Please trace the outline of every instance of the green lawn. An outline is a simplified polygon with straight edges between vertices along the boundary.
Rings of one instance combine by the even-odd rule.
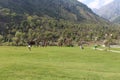
[[[36,48],[37,47],[32,48],[32,51],[30,51],[26,48],[28,47],[0,47],[0,80],[119,80],[120,78],[120,55],[119,53],[115,53],[104,51],[93,50],[92,48],[86,48],[83,50],[82,50],[78,47],[68,48],[70,47],[58,47]]]

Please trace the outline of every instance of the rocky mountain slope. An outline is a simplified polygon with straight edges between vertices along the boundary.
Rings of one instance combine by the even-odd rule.
[[[109,4],[102,7],[96,11],[95,9],[95,11],[97,14],[104,18],[109,20],[113,22],[118,22],[116,23],[120,22],[120,18],[119,20],[120,16],[120,0],[115,0]]]

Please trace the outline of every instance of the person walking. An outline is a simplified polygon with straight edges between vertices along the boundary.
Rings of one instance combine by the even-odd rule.
[[[28,45],[28,48],[30,52],[31,50],[31,45]]]

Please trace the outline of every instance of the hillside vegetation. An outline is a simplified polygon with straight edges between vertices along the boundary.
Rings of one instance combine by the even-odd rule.
[[[93,13],[91,9],[90,9],[85,5],[81,3],[76,0],[0,0],[0,45],[27,45],[25,44],[29,41],[35,40],[48,42],[48,43],[53,44],[57,42],[60,42],[65,43],[64,45],[72,44],[81,41],[79,40],[91,41],[95,39],[95,37],[98,37],[100,41],[101,40],[104,39],[104,35],[107,33],[109,34],[113,33],[113,38],[116,39],[118,38],[119,32],[119,28],[116,28],[113,26],[107,21],[106,21],[95,14]],[[66,41],[70,43],[68,43],[64,42]]]

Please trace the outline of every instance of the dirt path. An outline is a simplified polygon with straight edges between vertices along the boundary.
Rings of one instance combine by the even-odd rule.
[[[120,53],[120,51],[114,50],[106,50],[108,51],[118,53]],[[97,50],[104,51],[104,49],[98,48],[97,49]]]

